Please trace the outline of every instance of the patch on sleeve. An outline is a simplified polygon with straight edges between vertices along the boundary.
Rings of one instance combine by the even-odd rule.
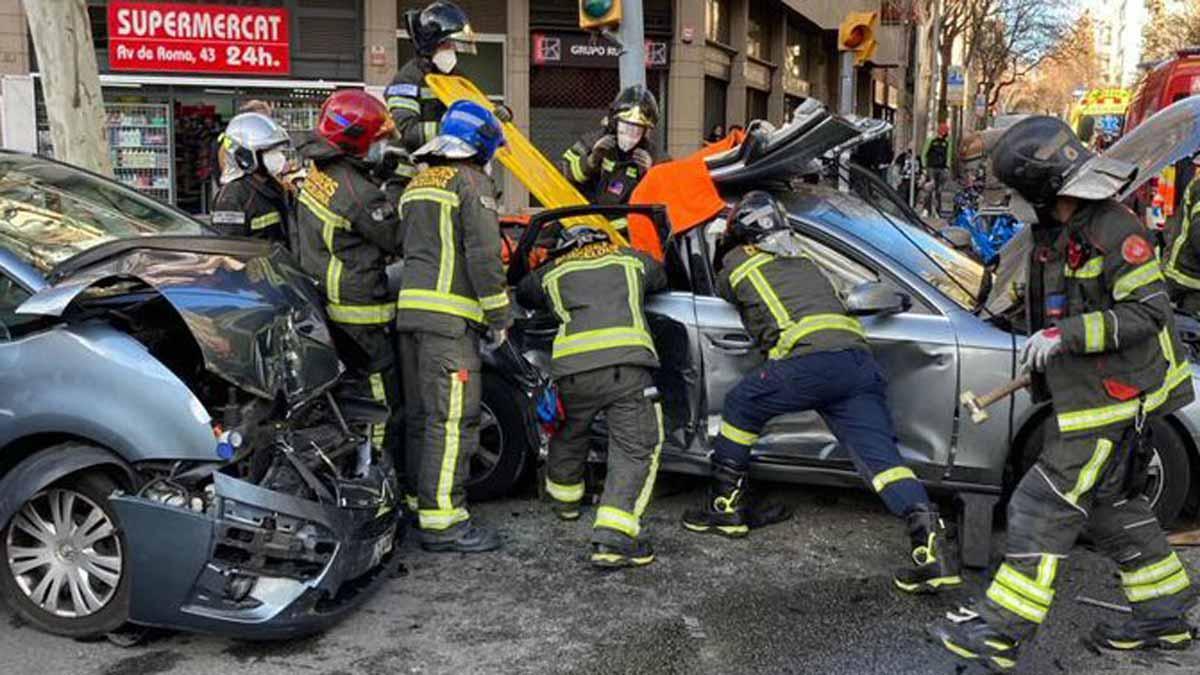
[[[480,196],[479,200],[484,208],[496,212],[499,210],[496,199],[490,196]]]
[[[245,213],[240,211],[214,211],[211,215],[211,223],[219,225],[243,225],[246,221]]]
[[[413,98],[417,98],[419,94],[419,87],[415,84],[398,83],[391,85],[385,89],[385,96],[401,96]]]
[[[1143,236],[1134,234],[1127,237],[1122,244],[1122,255],[1125,261],[1131,264],[1139,264],[1147,262],[1153,255],[1153,249]]]

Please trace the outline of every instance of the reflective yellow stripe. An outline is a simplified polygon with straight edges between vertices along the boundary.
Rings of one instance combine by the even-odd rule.
[[[1113,289],[1113,296],[1116,301],[1124,300],[1136,290],[1151,283],[1165,280],[1157,259],[1151,259],[1150,261],[1120,277],[1116,282]]]
[[[916,477],[912,470],[907,467],[897,466],[876,474],[872,480],[872,486],[877,493],[881,492],[886,488],[893,483],[904,480],[916,480]]]
[[[460,206],[460,200],[457,194],[451,191],[438,188],[426,187],[406,190],[401,197],[400,202],[402,206],[415,201],[433,201],[444,205],[448,205],[456,208]]]
[[[272,211],[272,212],[259,216],[251,220],[250,227],[251,231],[256,230],[264,229],[272,225],[280,223],[283,219],[278,211]]]
[[[387,323],[394,319],[396,310],[395,304],[391,303],[367,305],[332,304],[326,306],[327,313],[330,320],[338,323],[360,325],[370,325]]]
[[[614,256],[610,257],[604,257],[592,260],[573,260],[559,265],[545,275],[543,283],[557,279],[566,273],[583,270],[598,269],[610,266],[621,265],[633,268],[644,273],[644,264],[636,258],[621,256]]]
[[[1105,319],[1102,312],[1092,312],[1082,315],[1084,331],[1084,349],[1085,353],[1096,353],[1104,351],[1105,347]]]
[[[755,433],[743,430],[731,424],[726,421],[722,420],[719,432],[721,436],[739,445],[750,446],[754,444],[760,436]]]
[[[456,473],[460,446],[461,426],[465,395],[464,384],[457,371],[449,375],[450,386],[447,417],[443,429],[444,439],[443,454],[436,491],[436,502],[440,510],[447,511],[454,509],[451,496]]]
[[[1156,583],[1134,586],[1126,586],[1124,590],[1127,598],[1131,602],[1142,602],[1174,595],[1190,587],[1190,581],[1185,570],[1181,569],[1179,571],[1167,578]]]
[[[410,111],[419,115],[421,111],[419,102],[413,99],[405,97],[393,96],[386,99],[386,104],[389,111],[395,109],[402,109]]]
[[[306,192],[302,191],[298,201],[306,207],[323,223],[322,238],[330,257],[326,270],[325,285],[326,296],[331,304],[340,304],[340,287],[343,264],[336,254],[334,246],[334,234],[337,229],[350,229],[350,221],[334,213]]]
[[[1078,269],[1072,269],[1068,266],[1064,265],[1064,276],[1070,278],[1098,278],[1102,273],[1104,257],[1093,257]]]
[[[1046,554],[1042,556],[1038,566],[1038,571],[1037,584],[1047,588],[1051,588],[1056,577],[1058,565],[1058,557],[1053,555]]]
[[[1168,328],[1164,328],[1159,332],[1159,336],[1160,347],[1167,362],[1172,366],[1177,365],[1174,349],[1173,335]]]
[[[807,316],[786,328],[775,345],[770,351],[769,356],[773,359],[785,358],[792,350],[796,343],[805,337],[813,333],[824,330],[838,330],[850,332],[865,338],[865,332],[858,320],[852,317],[838,314],[818,314]]]
[[[731,272],[730,279],[731,286],[735,288],[744,280],[748,274],[769,262],[774,258],[770,255],[765,253],[757,253],[739,265]]]
[[[608,172],[615,170],[616,165],[614,161],[609,159],[604,159],[602,162],[602,170]]]
[[[1057,416],[1060,432],[1067,433],[1102,427],[1119,422],[1132,419],[1138,414],[1139,404],[1138,400],[1134,400],[1102,407],[1062,413]],[[1162,386],[1145,397],[1145,412],[1150,413],[1165,403],[1175,388],[1191,381],[1190,367],[1186,362],[1171,367]]]
[[[1099,477],[1105,463],[1111,454],[1113,443],[1106,439],[1101,438],[1097,442],[1092,456],[1080,472],[1075,485],[1064,497],[1068,502],[1074,505],[1078,503],[1079,498],[1090,490],[1095,484]]]
[[[605,505],[598,508],[594,527],[612,529],[627,535],[632,538],[638,537],[640,530],[639,520],[636,515],[610,506]]]
[[[1188,276],[1179,269],[1169,268],[1165,271],[1165,276],[1169,278],[1184,287],[1196,290],[1200,290],[1200,278],[1196,278]]]
[[[438,531],[447,529],[470,518],[469,514],[463,507],[454,509],[423,509],[418,511],[419,525],[422,530]]]
[[[1006,563],[999,567],[995,580],[1002,583],[1005,587],[1038,604],[1049,607],[1053,601],[1055,593],[1052,587],[1043,585],[1021,573]]]
[[[556,483],[547,478],[545,484],[547,493],[555,500],[561,502],[578,502],[583,498],[585,490],[585,486],[582,482],[574,484],[562,484]]]
[[[1038,605],[1023,598],[1002,585],[997,581],[993,581],[987,591],[987,597],[1003,608],[1032,623],[1041,624],[1044,620],[1048,609]]]
[[[791,324],[791,319],[783,303],[757,267],[746,275],[773,317],[781,331],[787,329]]]
[[[1176,573],[1184,568],[1176,553],[1172,552],[1165,558],[1155,563],[1150,564],[1130,572],[1121,572],[1122,585],[1127,586],[1138,586],[1158,582]]]
[[[634,516],[639,518],[643,515],[652,495],[660,462],[661,452],[664,440],[663,414],[661,404],[657,402],[653,403],[657,428],[657,441],[653,450],[647,476],[639,495],[635,503]]]
[[[1200,290],[1200,280],[1185,274],[1179,266],[1179,256],[1188,240],[1193,217],[1200,211],[1200,204],[1196,204],[1194,209],[1185,205],[1182,221],[1181,231],[1172,244],[1171,252],[1167,263],[1166,276],[1188,288]]]
[[[488,311],[501,308],[509,305],[509,298],[506,292],[499,292],[501,293],[480,298],[479,302],[484,311]]]
[[[397,308],[401,310],[415,310],[449,314],[482,323],[484,317],[482,309],[478,301],[452,294],[420,289],[401,289],[397,303]]]
[[[633,265],[625,265],[625,272],[627,288],[627,303],[631,318],[634,328],[645,333],[644,316],[641,303],[642,299],[642,294],[640,286],[640,277],[637,271]]]
[[[309,193],[302,190],[298,201],[302,204],[310,209],[317,218],[327,225],[331,226],[336,229],[350,229],[351,225],[349,220],[335,213],[321,203]]]
[[[368,378],[371,388],[373,399],[377,402],[387,406],[388,402],[382,376],[380,373],[371,373]],[[382,449],[385,439],[386,423],[372,424],[370,432],[372,441],[376,448]]]
[[[578,183],[583,183],[586,179],[586,175],[583,169],[582,162],[582,157],[576,153],[573,149],[569,149],[563,154],[570,170],[571,178]]]
[[[424,140],[427,142],[433,139],[438,135],[439,127],[439,123],[435,121],[433,122],[422,122],[422,131],[424,136]]]
[[[566,336],[557,336],[553,343],[552,358],[557,359],[583,353],[621,347],[642,347],[656,354],[652,339],[646,331],[625,327],[617,327],[582,332]]]
[[[456,242],[453,229],[452,208],[450,204],[443,202],[440,208],[439,225],[440,255],[436,291],[440,293],[449,293],[452,288],[455,268],[456,250]]]

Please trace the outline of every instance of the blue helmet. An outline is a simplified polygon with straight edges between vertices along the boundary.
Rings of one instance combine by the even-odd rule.
[[[437,155],[450,159],[462,159],[473,157],[481,166],[492,159],[499,148],[505,145],[503,127],[494,114],[486,107],[470,100],[460,100],[453,103],[441,119],[439,135],[416,151],[412,157],[417,158],[423,155]]]

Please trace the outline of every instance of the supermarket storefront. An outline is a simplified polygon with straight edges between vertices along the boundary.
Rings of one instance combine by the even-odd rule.
[[[295,136],[312,129],[321,101],[337,87],[363,86],[362,1],[324,2],[317,0],[243,0],[236,5],[183,4],[88,0],[97,51],[114,172],[120,181],[193,213],[206,213],[215,189],[216,140],[227,122],[250,99],[270,102],[275,118]],[[49,130],[40,89],[35,85],[38,152],[52,155]]]

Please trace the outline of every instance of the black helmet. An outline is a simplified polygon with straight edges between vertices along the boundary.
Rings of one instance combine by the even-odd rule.
[[[608,233],[601,229],[583,225],[571,227],[563,226],[559,233],[559,244],[551,253],[551,257],[557,258],[573,251],[593,244],[604,243],[610,243],[611,239]]]
[[[748,193],[734,206],[728,218],[725,237],[735,244],[748,244],[755,243],[773,233],[781,231],[790,231],[787,218],[782,208],[770,193],[759,189]]]
[[[638,84],[623,89],[614,100],[610,106],[608,118],[610,126],[613,130],[618,120],[648,128],[654,128],[659,123],[659,107],[655,97],[644,85]]]
[[[454,3],[443,0],[437,0],[420,11],[412,10],[405,14],[408,32],[418,54],[422,56],[432,56],[440,45],[448,41],[452,42],[456,50],[460,52],[475,53],[474,36],[467,14]]]
[[[1069,126],[1058,118],[1046,116],[1033,116],[1020,121],[1008,129],[996,143],[992,161],[993,171],[998,180],[1014,190],[1036,208],[1049,207],[1071,175],[1094,155],[1082,144]]]

